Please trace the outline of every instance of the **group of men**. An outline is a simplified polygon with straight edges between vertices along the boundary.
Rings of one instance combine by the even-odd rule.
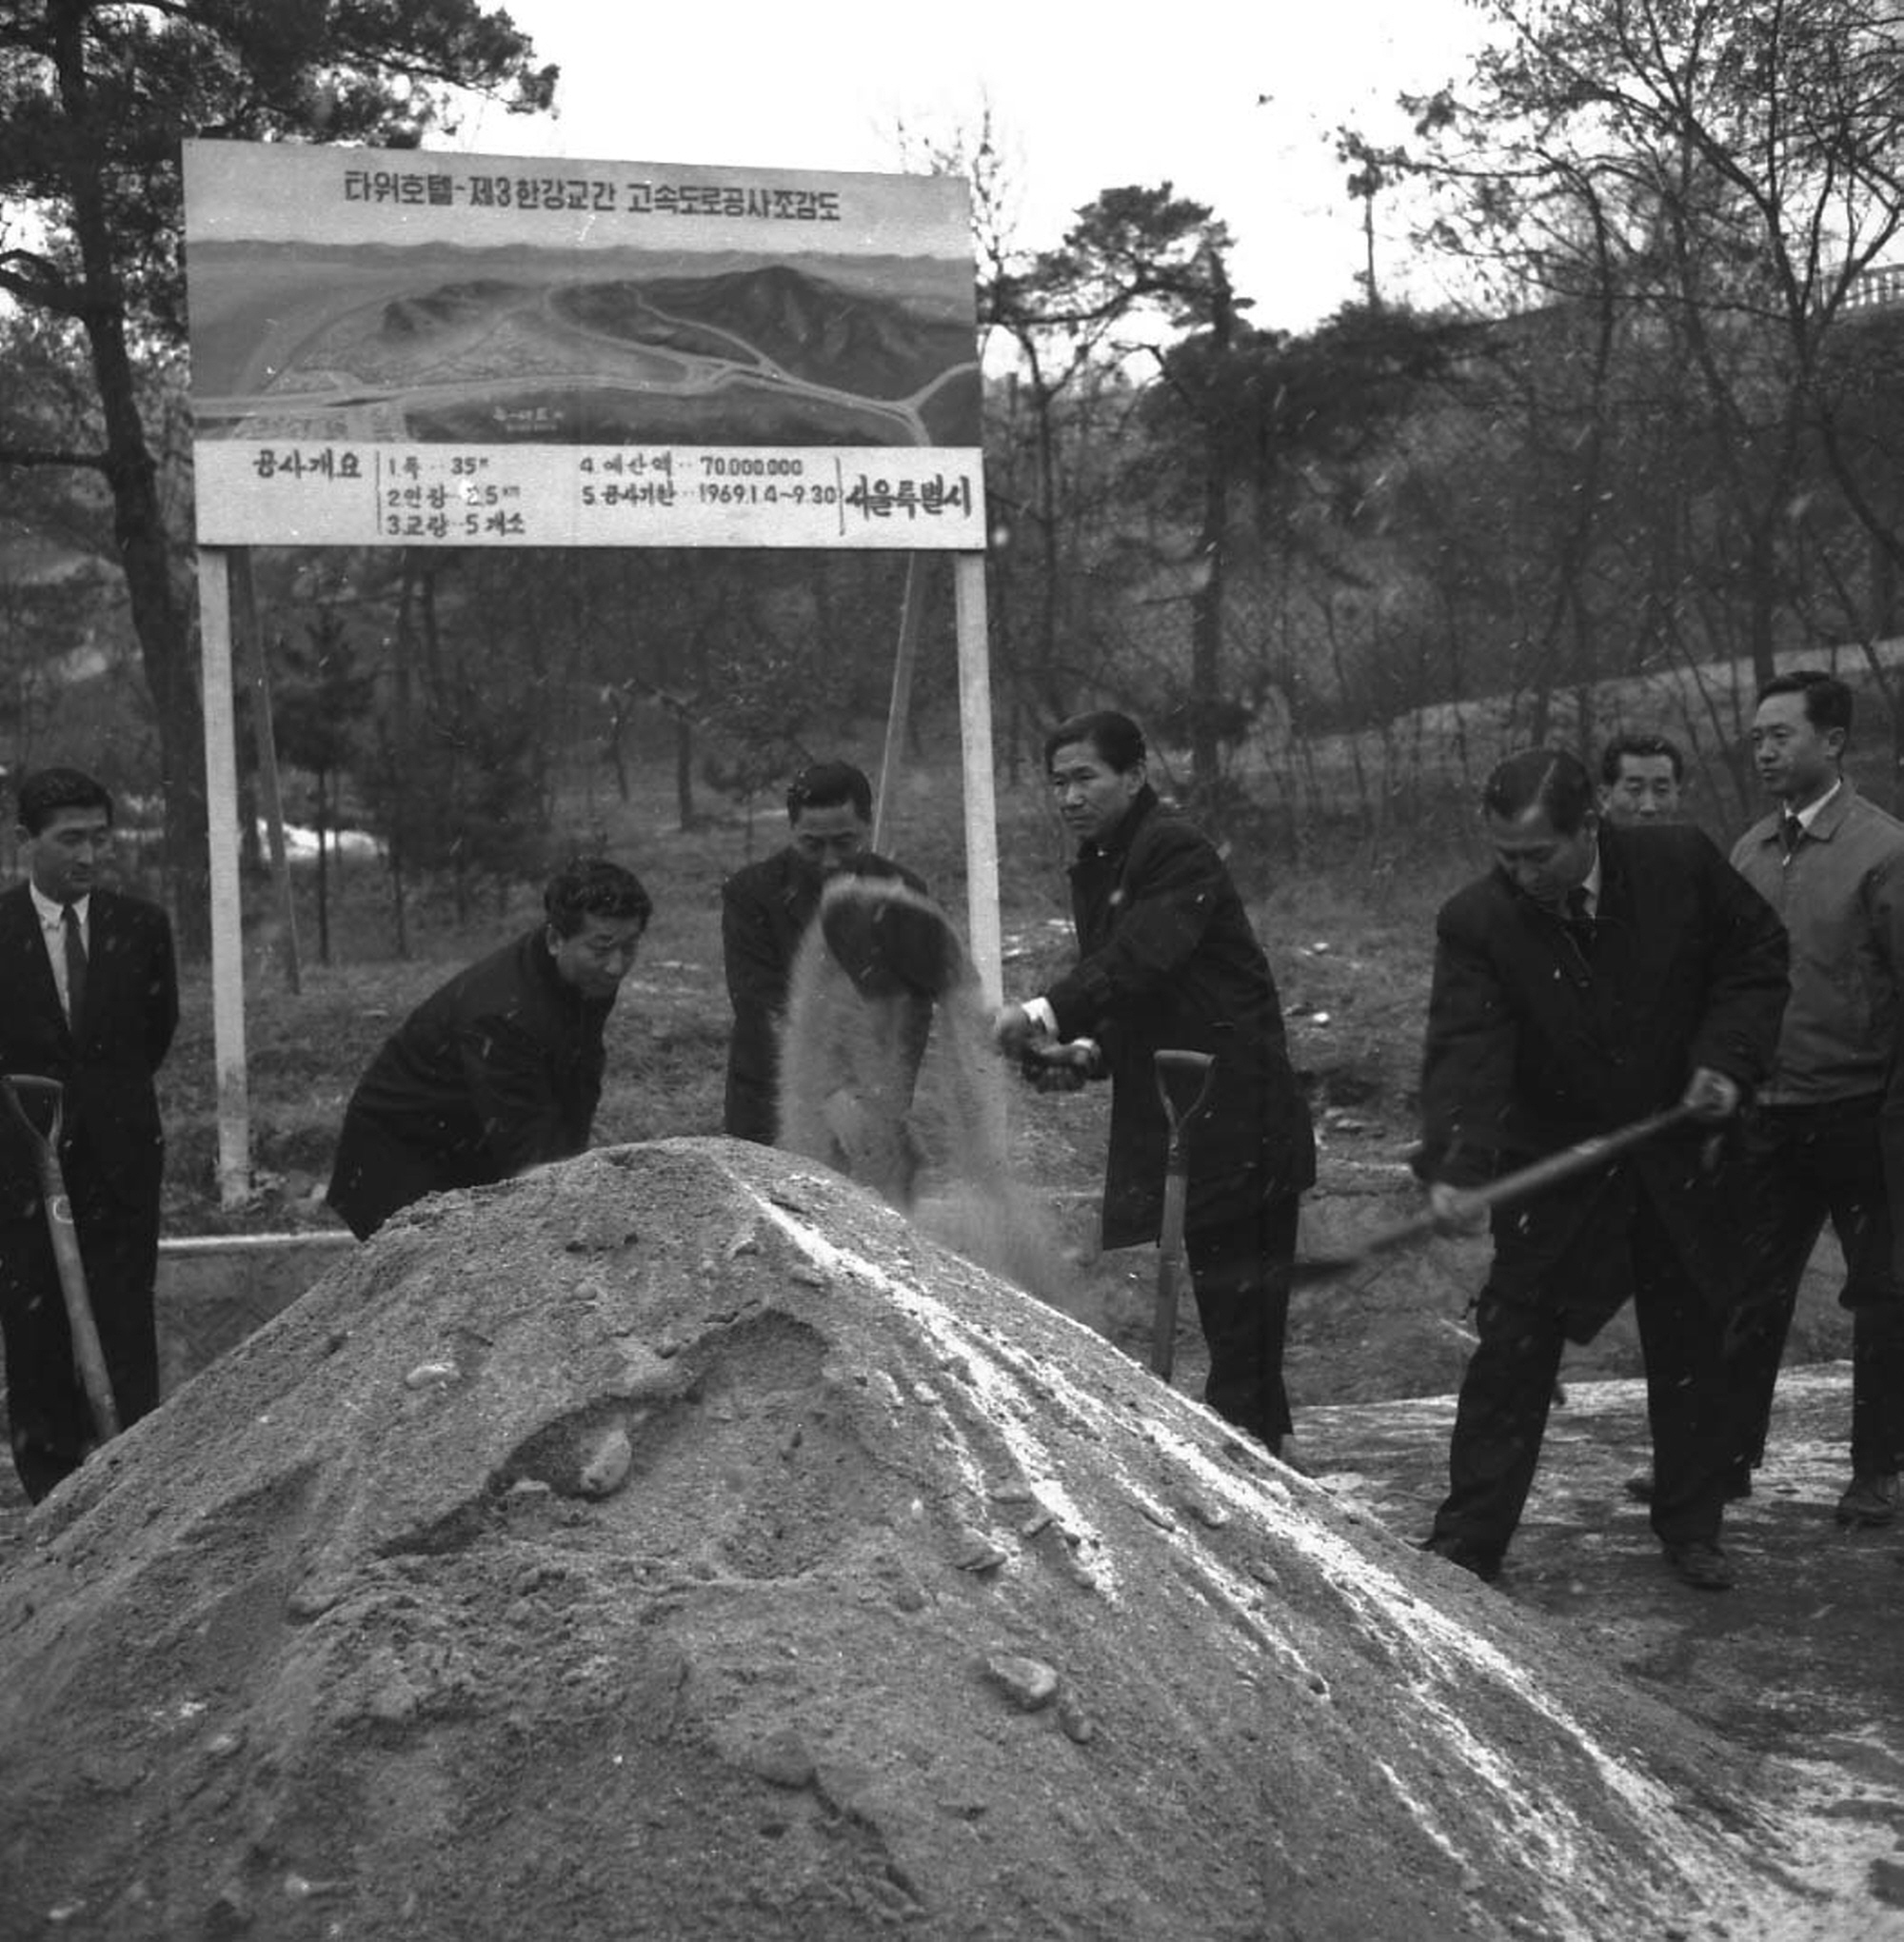
[[[1685,777],[1679,752],[1661,739],[1616,743],[1606,751],[1599,793],[1574,756],[1534,749],[1500,763],[1483,789],[1482,810],[1497,866],[1440,910],[1423,1069],[1420,1172],[1450,1228],[1475,1225],[1475,1189],[1556,1152],[1677,1106],[1654,1139],[1583,1179],[1494,1206],[1492,1268],[1475,1309],[1478,1341],[1462,1381],[1450,1454],[1450,1486],[1425,1547],[1488,1580],[1497,1576],[1533,1481],[1564,1342],[1587,1340],[1631,1298],[1645,1358],[1653,1469],[1634,1481],[1673,1571],[1696,1589],[1725,1590],[1735,1577],[1719,1536],[1725,1502],[1749,1495],[1767,1437],[1775,1381],[1803,1272],[1827,1218],[1842,1244],[1854,1342],[1849,1475],[1835,1515],[1853,1530],[1892,1521],[1904,1442],[1904,1301],[1896,1246],[1899,994],[1904,973],[1904,826],[1859,795],[1843,767],[1854,703],[1840,680],[1808,670],[1775,678],[1760,691],[1749,739],[1757,781],[1776,806],[1737,840],[1729,863],[1700,832],[1676,820]]]
[[[1891,1186],[1904,1178],[1896,1048],[1904,946],[1904,827],[1864,799],[1842,770],[1853,700],[1830,675],[1781,676],[1761,692],[1749,741],[1760,783],[1778,805],[1724,856],[1680,815],[1684,761],[1663,738],[1621,738],[1605,751],[1598,789],[1577,757],[1533,748],[1501,762],[1481,793],[1493,867],[1440,909],[1426,1033],[1418,1171],[1446,1229],[1475,1232],[1492,1204],[1493,1253],[1450,1451],[1450,1485],[1424,1547],[1490,1580],[1497,1575],[1533,1482],[1562,1355],[1633,1300],[1646,1362],[1653,1466],[1634,1482],[1675,1572],[1702,1590],[1733,1582],[1719,1530],[1726,1500],[1750,1494],[1801,1276],[1827,1218],[1843,1244],[1855,1346],[1850,1476],[1836,1516],[1855,1529],[1892,1521],[1904,1446],[1904,1312]],[[1185,1256],[1211,1361],[1204,1400],[1240,1432],[1296,1460],[1282,1365],[1300,1196],[1315,1182],[1315,1137],[1266,955],[1216,845],[1152,786],[1143,734],[1127,715],[1101,710],[1061,723],[1044,738],[1044,768],[1075,852],[1069,873],[1077,958],[1041,991],[997,1008],[995,1040],[1048,1084],[1112,1086],[1101,1235],[1111,1249],[1159,1239],[1174,1106],[1160,1088],[1156,1053],[1184,1050],[1208,1060],[1204,1105],[1186,1124]],[[96,783],[61,769],[22,785],[19,821],[30,882],[0,901],[0,957],[17,953],[0,1015],[0,1072],[42,1072],[67,1084],[64,1158],[121,1417],[129,1422],[157,1400],[152,1307],[161,1141],[151,1080],[178,1014],[169,934],[156,907],[91,886],[112,807]],[[348,1100],[328,1199],[360,1239],[425,1194],[491,1182],[585,1149],[603,1081],[605,1023],[652,912],[632,873],[601,860],[573,863],[548,885],[543,923],[450,980],[388,1037]],[[723,885],[723,955],[733,1017],[723,1114],[726,1133],[771,1145],[783,1133],[781,1031],[798,952],[842,882],[921,909],[922,881],[871,848],[871,784],[850,763],[817,763],[787,792],[788,842]],[[36,1498],[82,1461],[90,1437],[35,1184],[15,1146],[0,1141],[0,1290],[15,1467]],[[1613,1161],[1527,1198],[1512,1178],[1536,1160],[1652,1117],[1652,1135]]]

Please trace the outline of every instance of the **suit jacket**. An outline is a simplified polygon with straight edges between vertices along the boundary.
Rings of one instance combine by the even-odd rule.
[[[1687,825],[1637,830],[1601,824],[1598,837],[1602,877],[1593,956],[1583,955],[1558,916],[1525,897],[1497,870],[1458,893],[1439,912],[1421,1090],[1423,1143],[1417,1166],[1423,1177],[1468,1187],[1676,1103],[1695,1068],[1715,1068],[1750,1091],[1770,1069],[1787,992],[1788,940],[1775,915],[1701,832]],[[1496,1214],[1493,1287],[1505,1296],[1549,1299],[1575,1316],[1590,1335],[1630,1294],[1626,1240],[1642,1191],[1673,1238],[1680,1261],[1717,1300],[1735,1295],[1739,1265],[1724,1243],[1715,1185],[1700,1158],[1708,1133],[1694,1127],[1638,1149],[1625,1163]]]
[[[170,925],[164,909],[144,900],[97,887],[88,905],[89,959],[85,1005],[77,1033],[69,1028],[30,888],[24,882],[0,896],[0,1072],[32,1074],[57,1080],[65,1087],[63,1161],[75,1173],[74,1187],[96,1186],[128,1210],[158,1218],[165,1145],[153,1076],[169,1049],[178,1020],[177,974]],[[10,1218],[31,1217],[39,1204],[37,1176],[25,1139],[0,1129],[0,1212]]]
[[[818,910],[823,882],[786,847],[732,874],[723,885],[723,936],[724,973],[735,1020],[728,1051],[723,1129],[729,1135],[765,1144],[775,1143],[778,1123],[776,1032],[785,1010],[790,974],[801,941]],[[925,894],[924,882],[910,870],[870,853],[858,861],[854,874],[901,882],[916,893]]]
[[[604,1027],[614,1000],[585,998],[558,976],[541,926],[461,972],[426,1000],[386,1041],[356,1086],[347,1110],[327,1199],[362,1239],[396,1211],[429,1193],[494,1183],[539,1163],[576,1156],[586,1146],[605,1068]]]
[[[1160,1230],[1168,1147],[1168,1122],[1156,1088],[1154,1053],[1164,1047],[1209,1053],[1215,1060],[1210,1107],[1186,1139],[1188,1230],[1205,1229],[1246,1218],[1272,1197],[1302,1191],[1315,1182],[1315,1148],[1309,1110],[1288,1059],[1279,997],[1269,965],[1228,872],[1210,841],[1145,786],[1104,843],[1085,845],[1070,874],[1080,961],[1046,992],[1061,1039],[1093,1036],[1102,1047],[1114,1089],[1102,1215],[1102,1244],[1115,1248],[1156,1239]]]

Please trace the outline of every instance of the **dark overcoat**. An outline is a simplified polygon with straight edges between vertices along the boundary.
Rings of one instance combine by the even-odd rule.
[[[430,1193],[494,1183],[541,1163],[575,1156],[585,1148],[599,1100],[605,1062],[604,1027],[614,1000],[587,998],[559,976],[541,926],[461,972],[426,1000],[385,1042],[352,1093],[340,1138],[327,1199],[361,1239],[376,1230],[391,1214]]]
[[[1769,1071],[1787,991],[1787,938],[1775,913],[1695,827],[1635,829],[1601,824],[1598,840],[1602,880],[1591,956],[1581,950],[1558,915],[1521,894],[1498,869],[1458,892],[1439,912],[1421,1088],[1423,1141],[1417,1166],[1422,1178],[1470,1187],[1676,1103],[1696,1068],[1720,1071],[1749,1092]],[[1495,1213],[1492,1290],[1509,1299],[1537,1299],[1565,1311],[1574,1338],[1584,1341],[1632,1293],[1628,1239],[1639,1193],[1657,1212],[1685,1268],[1716,1303],[1735,1298],[1742,1265],[1727,1235],[1707,1128],[1693,1126],[1636,1150],[1627,1161]]]
[[[1159,1237],[1168,1146],[1168,1121],[1156,1089],[1153,1054],[1165,1047],[1207,1053],[1215,1060],[1211,1107],[1188,1137],[1187,1230],[1209,1229],[1246,1218],[1275,1196],[1299,1193],[1315,1182],[1315,1145],[1308,1107],[1290,1063],[1279,998],[1269,965],[1227,869],[1209,840],[1145,785],[1107,840],[1083,845],[1070,874],[1079,962],[1046,991],[1061,1039],[1095,1038],[1101,1043],[1114,1089],[1102,1214],[1103,1245],[1118,1248]]]
[[[0,896],[0,1072],[31,1074],[62,1082],[68,1165],[76,1164],[127,1213],[148,1219],[157,1235],[165,1142],[153,1078],[169,1046],[178,1019],[178,990],[171,930],[164,909],[147,901],[102,888],[91,890],[88,906],[89,954],[86,1001],[77,1035],[68,1025],[30,888],[24,883]],[[39,1179],[26,1140],[0,1131],[0,1213],[7,1218],[37,1218]]]
[[[777,1033],[786,1008],[789,977],[801,942],[819,909],[824,881],[787,846],[726,878],[723,887],[723,938],[724,972],[734,1018],[728,1051],[723,1125],[727,1135],[772,1145],[779,1126]],[[914,873],[878,855],[861,857],[852,867],[854,875],[901,882],[922,896],[925,883]]]

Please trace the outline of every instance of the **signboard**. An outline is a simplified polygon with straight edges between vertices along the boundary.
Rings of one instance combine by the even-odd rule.
[[[485,157],[429,151],[188,141],[183,148],[198,537],[201,545],[741,546],[984,549],[980,391],[966,186],[960,177],[849,174]]]

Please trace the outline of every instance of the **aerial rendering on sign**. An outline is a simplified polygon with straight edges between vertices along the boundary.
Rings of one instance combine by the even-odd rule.
[[[278,539],[601,544],[969,544],[943,535],[979,527],[980,387],[963,183],[949,177],[810,175],[238,144],[187,144],[188,277],[201,539],[219,545]]]

